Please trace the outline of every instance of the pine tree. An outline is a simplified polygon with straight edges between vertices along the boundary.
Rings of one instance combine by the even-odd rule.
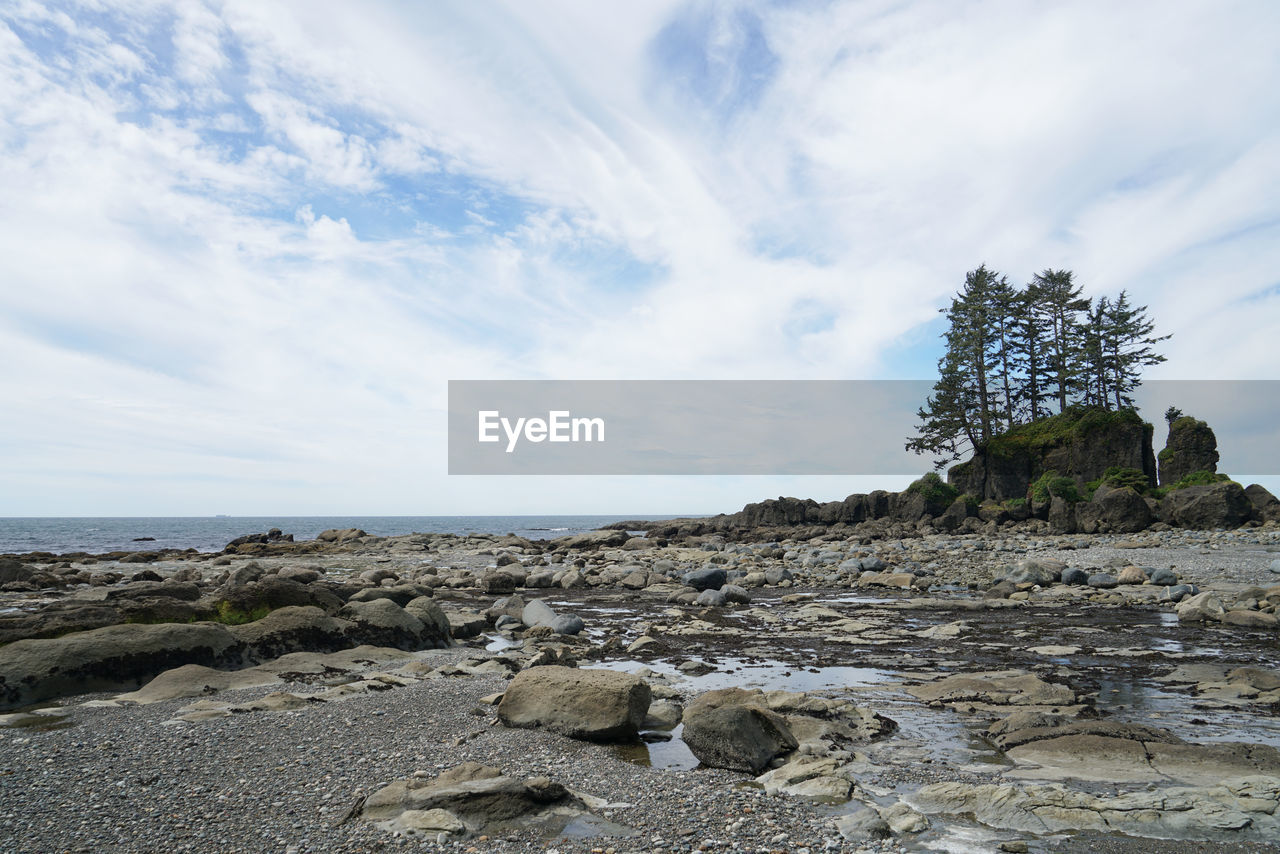
[[[983,265],[967,274],[964,288],[952,298],[950,307],[944,310],[948,320],[948,328],[944,335],[946,350],[939,362],[939,379],[934,388],[935,393],[917,413],[920,420],[920,435],[907,440],[906,448],[917,453],[942,452],[950,459],[959,459],[964,450],[986,443],[995,433],[996,422],[1004,406],[998,386],[993,378],[997,363],[993,316],[993,295],[1001,278]]]
[[[1047,339],[1047,326],[1041,314],[1033,309],[1039,295],[1033,282],[1018,295],[1018,301],[1014,309],[1014,360],[1020,379],[1018,396],[1019,402],[1025,404],[1027,418],[1031,421],[1039,420],[1043,412],[1042,403],[1045,394]]]
[[[1081,326],[1078,315],[1089,308],[1089,300],[1081,296],[1082,288],[1074,284],[1072,271],[1047,269],[1033,277],[1036,297],[1033,307],[1045,323],[1048,339],[1048,367],[1051,384],[1055,389],[1060,411],[1065,410],[1070,399],[1079,387]]]
[[[918,454],[935,453],[942,455],[935,467],[940,469],[947,463],[958,460],[978,445],[978,438],[974,431],[975,420],[971,417],[977,410],[975,395],[955,360],[944,357],[939,362],[939,378],[934,387],[934,395],[927,398],[925,406],[918,410],[917,415],[921,422],[920,435],[909,439],[905,448]]]
[[[1105,316],[1105,341],[1107,349],[1107,365],[1111,376],[1110,391],[1117,409],[1134,406],[1131,394],[1141,383],[1141,368],[1165,362],[1166,357],[1155,352],[1153,345],[1169,339],[1170,335],[1152,337],[1155,325],[1147,316],[1147,306],[1130,306],[1126,291],[1122,290],[1114,302],[1107,306]]]
[[[1108,407],[1109,403],[1111,379],[1110,352],[1110,324],[1108,318],[1111,305],[1106,296],[1100,297],[1088,311],[1088,321],[1083,328],[1080,351],[1085,405]]]
[[[1000,426],[1002,432],[1017,424],[1016,408],[1021,395],[1017,373],[1020,362],[1018,347],[1018,317],[1022,295],[1008,281],[1005,276],[991,279],[988,291],[989,323],[991,330],[993,377],[1001,395],[1003,406],[1003,420]]]

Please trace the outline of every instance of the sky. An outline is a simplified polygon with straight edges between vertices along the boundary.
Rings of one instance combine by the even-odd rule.
[[[446,390],[450,379],[930,379],[941,349],[939,309],[980,262],[1022,283],[1042,268],[1071,268],[1089,296],[1128,291],[1172,337],[1150,379],[1273,379],[1280,302],[1280,3],[897,0],[893,2],[293,2],[0,2],[0,515],[716,513],[780,493],[828,500],[911,478],[764,477],[448,477],[446,470]]]

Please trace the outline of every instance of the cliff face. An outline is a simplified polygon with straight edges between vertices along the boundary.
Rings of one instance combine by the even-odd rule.
[[[1216,472],[1219,458],[1214,432],[1206,423],[1188,416],[1180,417],[1170,425],[1166,446],[1159,454],[1159,481],[1162,486],[1172,485],[1188,474],[1201,471]]]
[[[1016,428],[976,451],[972,459],[954,467],[948,473],[948,482],[961,492],[982,499],[1002,501],[1014,498],[1027,498],[1030,485],[1048,471],[1072,478],[1080,485],[1102,477],[1109,467],[1136,468],[1146,474],[1150,486],[1156,485],[1156,463],[1152,447],[1153,428],[1132,411],[1110,412],[1097,409],[1073,408],[1064,413]]]

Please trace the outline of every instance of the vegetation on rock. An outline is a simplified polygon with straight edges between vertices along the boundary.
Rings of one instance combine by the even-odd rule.
[[[920,495],[928,504],[941,505],[947,505],[953,502],[960,494],[956,488],[947,483],[935,472],[929,472],[913,482],[906,488],[905,492]]]

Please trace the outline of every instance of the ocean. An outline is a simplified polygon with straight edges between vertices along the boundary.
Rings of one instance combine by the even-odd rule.
[[[193,548],[203,552],[221,551],[229,541],[246,534],[266,532],[273,527],[300,540],[309,540],[326,529],[359,528],[373,535],[388,536],[412,533],[501,534],[513,533],[532,540],[547,539],[593,530],[624,520],[676,518],[676,514],[652,516],[630,515],[518,516],[411,516],[113,517],[0,517],[0,554],[38,551],[58,553],[77,552],[101,553],[120,550],[183,549]]]

